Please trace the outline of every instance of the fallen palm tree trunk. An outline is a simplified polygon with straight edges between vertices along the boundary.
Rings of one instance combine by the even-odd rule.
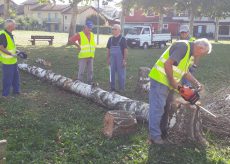
[[[215,114],[219,118],[212,117],[211,115],[202,112],[201,115],[203,127],[219,135],[227,136],[230,137],[230,87],[222,89],[220,91],[211,95],[207,98],[206,97],[205,108],[207,109],[211,112]],[[147,67],[141,67],[140,66],[138,75],[139,77],[137,88],[143,92],[148,92],[150,89],[150,80],[148,76],[150,69]]]
[[[114,93],[108,92],[97,87],[86,84],[79,81],[73,81],[72,79],[56,74],[51,71],[40,68],[34,66],[30,66],[26,64],[19,64],[19,68],[27,72],[32,74],[37,77],[45,80],[50,81],[54,84],[65,89],[65,90],[70,91],[87,98],[92,100],[95,102],[104,106],[108,109],[114,109],[128,111],[135,113],[135,115],[138,121],[148,121],[149,109],[149,104],[139,101],[133,100],[123,96]],[[182,137],[183,134],[185,140],[189,138],[190,139],[202,144],[206,144],[206,141],[202,134],[202,129],[199,123],[199,117],[197,117],[199,111],[195,109],[190,111],[183,109],[185,108],[177,103],[174,107],[167,120],[168,128],[169,126],[169,132],[173,132],[170,129],[175,129],[173,130],[178,136],[180,132]],[[180,143],[181,139],[176,138],[172,135],[169,134],[170,137],[174,137],[172,140],[176,143]]]

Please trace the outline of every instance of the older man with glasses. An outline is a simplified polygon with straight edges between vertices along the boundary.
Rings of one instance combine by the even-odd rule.
[[[119,92],[123,92],[125,89],[126,70],[127,62],[127,44],[126,40],[121,34],[121,26],[117,24],[115,24],[112,28],[112,32],[113,36],[109,38],[107,45],[107,63],[110,67],[110,89],[111,91],[115,91],[115,82],[116,78],[115,77],[117,72],[119,84]]]

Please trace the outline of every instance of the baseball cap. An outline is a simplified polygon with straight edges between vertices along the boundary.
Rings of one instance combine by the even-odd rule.
[[[93,22],[91,20],[87,20],[85,25],[90,29],[94,28],[93,27]]]
[[[181,26],[180,27],[179,33],[180,32],[189,32],[189,27],[187,25],[183,25]]]

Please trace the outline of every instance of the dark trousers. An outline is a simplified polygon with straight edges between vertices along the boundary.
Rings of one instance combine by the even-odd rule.
[[[3,74],[2,79],[3,85],[2,96],[7,96],[9,95],[11,86],[13,87],[13,93],[15,94],[19,94],[20,92],[19,77],[19,73],[17,64],[9,64],[11,65],[2,64],[2,70]]]

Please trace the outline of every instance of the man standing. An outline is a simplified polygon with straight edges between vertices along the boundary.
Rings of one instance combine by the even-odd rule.
[[[188,70],[191,61],[190,59],[192,55],[195,58],[204,56],[212,51],[212,47],[208,40],[203,38],[204,39],[199,39],[193,42],[183,41],[181,40],[174,43],[163,53],[149,73],[150,80],[151,86],[150,84],[149,101],[150,106],[149,113],[149,143],[162,144],[166,143],[162,138],[162,132],[160,127],[161,125],[161,120],[164,113],[164,109],[166,106],[166,102],[169,103],[171,96],[172,98],[173,91],[178,89],[182,86],[180,82],[183,76],[190,81],[193,85],[200,89],[201,89],[201,85],[191,74]]]
[[[109,38],[107,45],[107,63],[110,67],[110,89],[111,91],[115,91],[115,82],[116,78],[115,77],[117,72],[119,84],[119,91],[123,92],[125,89],[126,70],[127,60],[127,44],[126,40],[121,34],[121,26],[117,24],[115,24],[112,28],[112,32],[113,36]]]
[[[78,63],[79,67],[78,74],[78,80],[83,81],[84,77],[85,66],[86,68],[87,66],[87,82],[88,84],[92,84],[93,80],[93,64],[95,51],[96,43],[95,45],[94,35],[91,31],[93,27],[93,22],[89,20],[87,20],[85,25],[83,29],[84,30],[80,32],[68,39],[70,44],[76,45],[78,53]]]
[[[191,37],[189,33],[189,27],[187,25],[184,25],[180,26],[180,31],[179,29],[180,35],[180,40],[187,40],[191,42],[195,41],[195,37]],[[197,67],[198,61],[200,59],[196,58],[196,60],[194,60],[193,56],[191,59],[191,64],[189,70],[190,73],[193,74],[194,74],[195,71],[198,66]],[[182,84],[189,86],[192,86],[190,82],[189,84],[189,81],[184,78],[182,80]]]
[[[6,19],[8,20],[5,20],[5,30],[1,31],[0,32],[0,50],[2,66],[2,70],[3,74],[2,79],[3,85],[2,96],[6,97],[7,96],[9,95],[11,86],[13,87],[13,92],[14,94],[18,94],[20,93],[19,78],[19,74],[17,62],[16,47],[12,33],[13,30],[15,30],[16,25],[14,20],[10,19]]]

